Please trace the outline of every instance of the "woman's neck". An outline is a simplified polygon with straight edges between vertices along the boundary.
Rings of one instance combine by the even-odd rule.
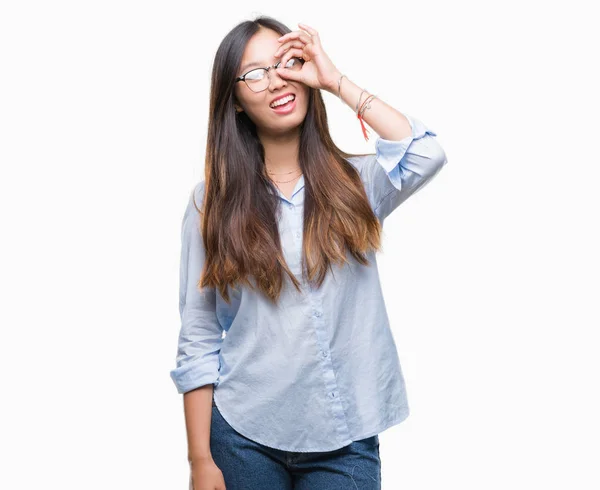
[[[280,176],[285,176],[289,172],[294,172],[300,170],[299,159],[299,132],[291,132],[283,135],[270,136],[261,135],[260,139],[265,152],[265,164],[267,172],[271,175]]]

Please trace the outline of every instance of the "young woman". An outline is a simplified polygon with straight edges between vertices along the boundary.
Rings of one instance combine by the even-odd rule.
[[[403,114],[358,86],[339,71],[326,54],[315,29],[302,24],[294,31],[268,16],[238,24],[223,40],[217,51],[212,72],[209,125],[204,178],[193,188],[183,221],[180,294],[181,327],[175,368],[170,374],[184,401],[191,489],[198,490],[382,488],[378,433],[404,420],[409,414],[405,385],[380,286],[375,253],[380,247],[383,220],[400,204],[431,180],[447,161],[434,132],[417,119]],[[339,150],[330,137],[321,89],[334,94],[355,112],[366,138],[366,122],[378,135],[375,154],[352,155]]]

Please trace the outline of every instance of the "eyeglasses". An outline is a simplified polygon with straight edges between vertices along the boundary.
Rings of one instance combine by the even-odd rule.
[[[250,90],[254,92],[260,92],[268,89],[270,74],[267,73],[273,68],[278,68],[281,61],[280,61],[272,66],[264,68],[256,68],[235,79],[235,82],[244,81]],[[300,58],[294,57],[289,59],[285,67],[294,71],[299,71],[306,60]]]

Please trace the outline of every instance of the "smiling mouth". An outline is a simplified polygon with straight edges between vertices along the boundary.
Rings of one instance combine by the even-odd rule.
[[[287,101],[287,102],[273,106],[274,105],[270,105],[270,108],[275,110],[281,108],[289,107],[296,99],[296,95],[293,95],[283,98],[288,100]]]

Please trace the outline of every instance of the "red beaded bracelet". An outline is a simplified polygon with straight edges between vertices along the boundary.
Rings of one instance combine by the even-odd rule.
[[[375,98],[378,97],[375,95],[370,95],[362,104],[357,112],[357,117],[360,121],[364,137],[365,137],[365,141],[368,141],[368,137],[367,134],[368,132],[364,124],[363,115],[364,111],[367,109],[371,108],[370,102]]]
[[[367,135],[368,131],[364,125],[363,118],[362,116],[365,110],[370,108],[371,106],[366,104],[378,96],[374,95],[370,95],[363,103],[359,109],[360,98],[361,100],[362,94],[367,90],[363,89],[359,97],[356,108],[357,117],[360,121],[364,137],[367,142],[369,137]],[[341,84],[342,78],[347,75],[342,74],[338,80],[338,97],[343,101],[341,97]]]

